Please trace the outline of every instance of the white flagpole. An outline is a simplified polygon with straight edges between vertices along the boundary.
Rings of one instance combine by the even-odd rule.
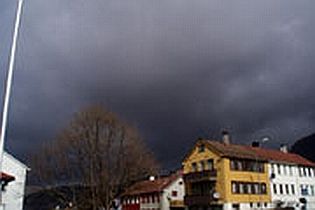
[[[6,85],[4,100],[3,104],[2,119],[0,138],[0,172],[2,172],[2,168],[3,164],[2,164],[4,148],[4,143],[6,134],[7,120],[8,115],[9,103],[11,92],[12,81],[13,77],[13,73],[15,61],[16,50],[19,31],[21,19],[21,15],[23,6],[23,1],[25,0],[18,0],[18,4],[16,14],[15,24],[14,28],[13,37],[10,55],[9,62],[9,66],[7,74]],[[0,195],[1,193],[1,188],[0,190]]]

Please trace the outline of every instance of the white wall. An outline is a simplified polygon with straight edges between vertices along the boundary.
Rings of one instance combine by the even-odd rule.
[[[298,200],[303,197],[308,201],[308,209],[315,209],[315,175],[313,171],[307,176],[301,176],[299,171],[301,167],[295,165],[291,165],[280,163],[272,163],[268,165],[269,169],[269,173],[275,173],[275,178],[271,179],[270,183],[272,200],[274,207],[277,201],[281,201],[284,202],[284,206],[288,206],[293,207],[296,209],[300,209],[302,204]],[[314,188],[314,193],[310,195],[306,196],[302,195],[300,188],[301,184],[306,185],[312,185]],[[288,194],[286,191],[286,184],[290,188]],[[280,193],[280,185],[282,185],[283,193]],[[294,187],[294,195],[292,189],[292,184]],[[273,190],[275,186],[277,193]]]
[[[3,160],[3,167],[2,171],[6,173],[15,177],[15,181],[9,182],[5,189],[6,189],[5,192],[2,192],[2,205],[0,208],[2,210],[22,210],[23,208],[24,192],[25,189],[26,175],[28,168],[12,156],[6,153],[4,153]]]
[[[299,176],[298,183],[299,181],[299,189],[300,197],[304,197],[307,201],[307,209],[310,210],[312,209],[315,210],[315,177],[314,175],[312,176]],[[301,185],[306,186],[308,186],[308,189],[309,195],[304,196],[304,195],[301,194],[301,190],[300,187]],[[310,187],[311,186],[313,186],[313,193],[311,192]]]
[[[182,178],[183,177],[179,177],[165,189],[164,189],[161,200],[161,210],[169,210],[170,208],[170,202],[173,200],[184,200],[185,190],[184,182]],[[172,196],[172,191],[177,191],[177,195],[176,197]]]
[[[271,208],[271,204],[267,203],[250,203],[252,204],[248,203],[240,203],[239,206],[239,210],[262,210],[269,209]],[[236,210],[238,209],[233,207],[233,203],[224,203],[223,208],[223,210]]]

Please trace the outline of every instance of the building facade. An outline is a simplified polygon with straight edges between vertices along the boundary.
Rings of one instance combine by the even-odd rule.
[[[183,162],[184,172],[184,178],[186,189],[185,203],[189,209],[222,209],[226,210],[235,209],[275,209],[279,208],[294,209],[315,209],[315,163],[312,162],[296,154],[289,153],[287,149],[283,147],[278,150],[265,149],[258,146],[232,145],[227,141],[220,142],[205,140],[198,140],[193,149],[186,157]]]
[[[3,159],[1,181],[2,183],[5,182],[5,185],[3,185],[1,195],[1,199],[0,210],[22,210],[23,208],[24,195],[26,180],[26,175],[29,168],[22,163],[11,155],[5,152],[3,155]]]
[[[125,193],[123,193],[121,197],[121,201],[122,209],[125,210],[176,210],[176,209],[180,210],[184,209],[184,200],[185,190],[184,183],[182,177],[182,172],[177,172],[169,176],[155,179],[141,181],[134,184],[126,189]]]
[[[315,164],[312,162],[296,154],[290,153],[286,149],[280,148],[280,150],[269,150],[261,148],[252,148],[258,154],[265,157],[269,160],[269,165],[268,163],[271,190],[272,206],[274,208],[278,207],[296,209],[315,209]]]
[[[258,155],[254,152],[246,149],[242,146],[237,145],[233,145],[226,141],[222,143],[214,141],[202,140],[198,140],[191,152],[186,157],[183,162],[184,179],[186,190],[185,203],[189,209],[222,209],[226,210],[247,209],[256,209],[254,208],[264,209],[269,208],[271,204],[271,199],[269,182],[268,163],[266,159]]]

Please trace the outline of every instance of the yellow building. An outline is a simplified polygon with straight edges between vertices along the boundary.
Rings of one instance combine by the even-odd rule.
[[[183,162],[183,167],[184,179],[186,190],[185,203],[189,209],[197,210],[220,209],[228,210],[239,209],[264,209],[269,208],[271,201],[267,162],[267,160],[253,151],[246,146],[236,145],[230,144],[226,136],[225,143],[221,142],[205,140],[198,140],[194,147],[186,157]]]

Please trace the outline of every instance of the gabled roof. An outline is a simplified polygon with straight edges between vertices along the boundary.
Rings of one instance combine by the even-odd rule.
[[[301,156],[297,154],[291,153],[286,153],[276,150],[262,148],[243,145],[226,144],[216,141],[205,140],[201,140],[201,143],[203,143],[211,150],[217,152],[220,156],[227,157],[247,159],[251,159],[264,161],[268,161],[285,163],[301,165],[315,167],[315,163],[312,162]]]
[[[180,171],[179,171],[175,173],[170,175],[170,176],[158,178],[153,181],[147,180],[137,182],[126,189],[126,190],[122,195],[122,196],[135,195],[145,194],[150,193],[161,192],[176,180],[182,176],[182,172]]]
[[[266,161],[269,159],[264,156],[260,155],[259,155],[254,151],[250,149],[245,146],[241,145],[230,144],[226,144],[216,141],[211,141],[207,140],[206,142],[205,140],[205,144],[211,151],[211,149],[217,152],[220,156],[227,157],[237,158],[248,159],[253,159],[257,160]]]
[[[293,164],[302,165],[306,166],[315,167],[315,163],[297,154],[293,153],[286,153],[276,150],[267,149],[261,148],[255,148],[251,147],[251,149],[261,156],[267,157],[269,161],[274,162],[279,162]]]

